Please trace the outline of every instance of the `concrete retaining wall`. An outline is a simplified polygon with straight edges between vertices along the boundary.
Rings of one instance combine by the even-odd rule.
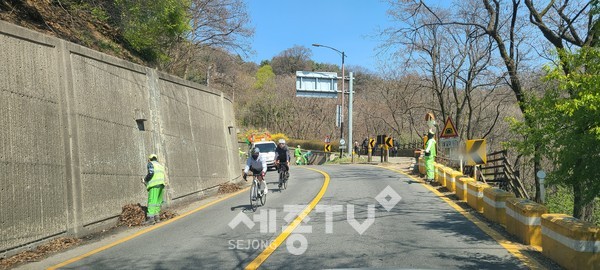
[[[155,152],[168,169],[168,176],[175,191],[174,200],[199,197],[208,189],[238,177],[240,169],[235,130],[235,121],[232,102],[220,92],[195,84],[70,43],[0,21],[0,150],[0,253],[50,237],[65,234],[80,236],[102,227],[114,225],[123,205],[130,203],[145,203],[146,193],[139,179],[146,174],[146,156]]]

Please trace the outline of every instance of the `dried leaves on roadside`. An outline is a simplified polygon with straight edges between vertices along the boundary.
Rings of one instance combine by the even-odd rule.
[[[144,222],[146,218],[147,207],[143,206],[139,204],[130,204],[123,206],[121,216],[119,217],[119,221],[118,226],[126,226],[130,227],[137,226],[141,226]],[[166,220],[171,219],[177,216],[177,213],[167,210],[163,210],[160,214],[160,220]]]
[[[138,202],[138,204],[129,204],[122,207],[122,212],[119,218],[118,226],[126,226],[130,227],[135,226],[140,226],[145,220],[146,214],[146,207],[141,206]]]
[[[166,211],[161,211],[160,215],[160,219],[162,220],[166,220],[171,219],[177,216],[177,213],[172,212],[168,210],[164,210]]]
[[[45,244],[40,245],[33,250],[25,251],[5,259],[0,259],[0,269],[7,269],[21,263],[38,261],[46,255],[59,251],[64,250],[74,245],[76,245],[82,240],[75,238],[70,238],[65,237],[61,238],[55,239]]]
[[[234,192],[240,190],[241,188],[238,184],[230,183],[224,183],[219,186],[218,194],[225,194]]]

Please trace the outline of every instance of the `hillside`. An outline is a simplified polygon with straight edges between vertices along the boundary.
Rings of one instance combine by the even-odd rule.
[[[143,60],[131,53],[123,39],[121,33],[107,22],[107,15],[99,7],[103,1],[77,1],[43,0],[0,0],[0,20],[6,21],[27,28],[53,36],[136,63],[146,65]]]

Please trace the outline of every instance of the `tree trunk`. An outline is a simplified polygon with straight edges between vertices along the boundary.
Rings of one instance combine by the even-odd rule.
[[[587,222],[593,222],[594,211],[595,207],[595,201],[593,200],[587,203],[584,202],[584,196],[583,189],[580,183],[575,182],[573,185],[574,198],[573,215],[574,217]]]

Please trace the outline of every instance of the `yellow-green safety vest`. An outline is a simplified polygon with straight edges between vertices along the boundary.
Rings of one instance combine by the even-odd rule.
[[[147,186],[148,189],[162,184],[163,186],[165,183],[165,171],[164,166],[159,163],[155,161],[150,162],[152,163],[154,169],[154,173],[152,177],[148,183]]]
[[[428,140],[426,144],[426,150],[428,146],[430,149],[430,154],[429,156],[425,156],[426,159],[431,159],[436,157],[436,143],[435,139],[431,138],[433,139]]]

